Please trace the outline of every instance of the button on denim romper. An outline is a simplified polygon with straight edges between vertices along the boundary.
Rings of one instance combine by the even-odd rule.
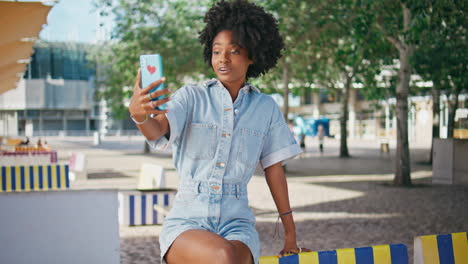
[[[161,259],[165,263],[164,257],[171,244],[183,232],[192,229],[201,229],[213,232],[229,240],[239,240],[249,247],[256,264],[260,253],[259,238],[255,226],[255,217],[248,205],[247,185],[259,161],[264,169],[276,163],[287,161],[302,152],[289,129],[277,104],[270,96],[263,94],[255,87],[246,83],[240,91],[234,103],[227,89],[214,78],[202,85],[187,85],[176,91],[167,104],[169,111],[166,115],[170,126],[170,137],[168,142],[165,137],[149,142],[153,147],[163,149],[172,145],[174,165],[180,177],[178,190],[172,208],[164,221],[160,237]]]

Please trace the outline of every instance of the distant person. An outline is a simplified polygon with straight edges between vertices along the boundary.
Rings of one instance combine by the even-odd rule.
[[[206,24],[198,37],[204,48],[204,60],[214,72],[217,78],[200,84],[186,85],[174,93],[170,99],[150,100],[169,93],[168,89],[149,92],[165,81],[165,77],[145,87],[140,87],[140,71],[137,76],[129,109],[132,119],[151,145],[172,145],[174,163],[180,178],[178,190],[173,206],[164,220],[159,238],[162,263],[226,263],[247,264],[258,263],[261,249],[258,232],[255,227],[255,216],[248,206],[247,185],[260,162],[265,173],[265,177],[277,207],[285,232],[283,247],[279,255],[292,254],[311,250],[298,248],[293,213],[290,207],[286,177],[282,166],[285,162],[301,153],[301,149],[295,140],[276,102],[246,80],[265,74],[276,65],[283,48],[283,40],[279,34],[276,19],[262,8],[245,0],[216,2],[207,12],[204,18]],[[168,110],[160,111],[153,108],[166,103]],[[165,140],[164,135],[170,131],[169,144]],[[155,42],[153,50],[159,49]]]
[[[40,149],[44,150],[48,150],[49,148],[48,144],[47,146],[47,142],[45,139],[43,142],[40,138],[37,143],[37,147]]]
[[[307,150],[306,149],[306,146],[305,141],[306,135],[303,133],[301,133],[300,136],[300,146],[303,151]]]
[[[299,116],[300,117],[295,118],[294,122],[295,120],[296,126],[300,129],[298,129],[300,132],[298,136],[299,140],[299,143],[302,150],[305,151],[306,146],[305,141],[306,135],[305,133],[306,129],[306,125],[305,121],[303,117]]]
[[[323,146],[325,135],[325,131],[323,125],[319,125],[318,128],[317,135],[319,142],[319,148],[321,153],[323,153]]]
[[[45,150],[50,150],[50,148],[46,140],[44,140],[44,142],[42,144],[42,148]]]
[[[20,142],[20,145],[28,145],[30,143],[29,136],[28,138],[27,136],[25,140]]]

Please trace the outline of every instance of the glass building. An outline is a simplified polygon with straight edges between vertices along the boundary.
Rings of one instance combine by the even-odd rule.
[[[24,135],[33,136],[65,134],[70,135],[81,135],[101,129],[100,125],[105,127],[105,113],[101,113],[106,106],[96,100],[96,77],[95,64],[87,58],[90,45],[75,43],[58,43],[38,42],[34,47],[34,51],[26,72],[18,84],[17,88],[0,95],[0,135]]]

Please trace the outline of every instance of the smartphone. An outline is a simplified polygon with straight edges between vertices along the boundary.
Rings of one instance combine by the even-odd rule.
[[[151,83],[163,77],[163,69],[162,58],[160,54],[147,54],[143,55],[140,55],[140,61],[141,83],[141,87],[143,88],[147,86]],[[151,92],[164,89],[164,82],[150,91]],[[155,108],[158,110],[166,110],[167,106],[164,104]],[[151,99],[154,100],[158,100],[162,99],[166,97],[165,95]]]

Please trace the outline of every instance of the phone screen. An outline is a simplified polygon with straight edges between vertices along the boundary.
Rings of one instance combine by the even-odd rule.
[[[140,58],[141,83],[142,88],[146,87],[153,82],[163,77],[163,69],[162,58],[160,54],[147,54],[145,55],[141,55]],[[164,89],[164,83],[163,83],[153,89],[149,92],[155,92],[153,91]],[[161,110],[166,110],[166,104],[156,107],[156,109]],[[158,100],[162,99],[166,97],[165,95],[154,98],[152,100]]]

